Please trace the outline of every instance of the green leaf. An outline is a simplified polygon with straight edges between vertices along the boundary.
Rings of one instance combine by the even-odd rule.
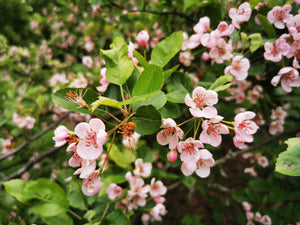
[[[182,175],[181,178],[181,180],[186,187],[191,188],[195,185],[196,181],[196,178],[193,176],[186,176]]]
[[[274,7],[277,5],[278,5],[278,0],[266,0],[267,2],[270,6],[271,7],[273,8]]]
[[[257,18],[258,18],[262,26],[264,31],[266,32],[269,38],[276,38],[276,32],[273,26],[264,15],[261,14],[257,14]]]
[[[131,223],[129,219],[125,214],[124,216],[124,212],[119,208],[120,209],[117,209],[113,211],[106,216],[106,220],[107,219],[109,223],[107,224],[118,224],[127,225],[131,225]]]
[[[168,70],[164,71],[164,79],[166,79],[172,75],[178,68],[180,65],[177,65]]]
[[[134,55],[137,59],[140,65],[144,67],[145,68],[149,66],[150,65],[147,61],[138,51],[134,50],[133,53]]]
[[[148,106],[141,106],[141,107],[137,109],[135,116],[133,119],[133,121],[136,125],[136,132],[142,135],[147,135],[155,133],[160,127],[161,126],[162,120],[160,113],[156,110],[154,106],[150,105],[146,105]]]
[[[154,64],[160,67],[164,67],[180,50],[182,46],[183,42],[183,35],[182,31],[177,31],[172,34],[157,44],[154,48],[151,53],[151,64]]]
[[[184,100],[187,93],[186,91],[178,90],[179,91],[174,91],[167,94],[166,95],[167,99],[169,102],[178,103],[184,103]]]
[[[71,207],[77,208],[82,210],[86,210],[87,208],[85,201],[85,199],[81,189],[82,183],[80,180],[72,180],[69,184],[67,190],[67,194],[68,202]]]
[[[110,46],[111,50],[102,50],[101,49],[100,54],[105,60],[107,70],[106,73],[106,77],[109,82],[114,84],[121,85],[125,83],[130,76],[133,71],[134,67],[134,64],[132,60],[128,59],[128,48],[126,43],[123,38],[119,37],[117,37],[113,39],[113,43]]]
[[[167,97],[165,95],[162,91],[160,91],[152,97],[144,101],[139,101],[133,104],[132,108],[134,112],[141,106],[144,105],[153,105],[156,109],[160,109],[161,108],[165,105],[167,101]]]
[[[288,145],[288,146],[287,150],[279,154],[278,158],[277,158],[275,170],[276,171],[285,175],[294,176],[300,176],[300,139],[299,137],[297,138],[291,138],[284,142]]]
[[[198,1],[199,0],[183,0],[184,6],[183,11],[184,11],[196,4]]]
[[[13,179],[3,183],[5,188],[7,192],[8,193],[14,197],[19,201],[23,203],[27,203],[31,200],[35,198],[35,195],[30,193],[25,190],[26,185],[23,179]]]
[[[261,1],[259,0],[250,0],[249,3],[252,9],[256,8],[254,7],[257,6],[257,4]]]
[[[251,42],[250,49],[251,53],[255,52],[261,45],[262,43],[262,38],[260,33],[256,33],[252,34],[248,36],[251,40],[251,41],[250,44]]]
[[[168,179],[178,179],[179,177],[178,175],[164,171],[164,170],[153,168],[152,171],[152,173],[151,173],[153,177]]]
[[[135,103],[139,101],[146,101],[146,100],[151,98],[157,93],[155,92],[147,94],[146,94],[139,96],[133,96],[132,98],[119,102],[120,105],[127,105]]]
[[[105,97],[101,96],[100,97],[99,95],[98,100],[94,101],[91,105],[92,106],[91,108],[93,112],[101,105],[105,105],[111,107],[119,109],[123,108],[122,107],[119,103],[118,101]]]
[[[249,38],[248,37],[246,33],[242,32],[241,32],[240,36],[241,34],[241,43],[244,44],[248,41]]]
[[[52,99],[54,103],[60,107],[71,111],[80,113],[91,114],[88,110],[79,106],[79,104],[73,102],[67,99],[67,93],[76,91],[74,92],[80,93],[82,90],[82,99],[89,105],[90,105],[95,101],[97,100],[99,96],[96,92],[86,89],[68,88],[64,88],[66,89],[61,89],[57,91],[52,95]]]
[[[134,96],[141,96],[147,94],[153,93],[157,93],[162,88],[163,84],[164,77],[163,76],[163,72],[161,68],[155,65],[150,65],[150,66],[144,69],[144,70],[135,84],[132,94]]]
[[[209,90],[213,90],[217,92],[220,91],[226,90],[230,85],[231,87],[231,83],[227,83],[230,82],[231,82],[233,78],[233,76],[229,74],[227,74],[222,76],[221,76],[216,80],[215,81],[209,88]]]
[[[175,119],[179,117],[181,114],[180,108],[178,104],[171,102],[167,102],[164,106],[164,107],[160,109],[161,114],[163,117],[164,118],[171,118]]]
[[[122,150],[117,147],[117,146],[113,144],[110,153],[110,159],[114,161],[117,165],[125,169],[129,168],[131,163],[135,161],[136,157],[135,151],[131,150],[132,149],[123,148]]]

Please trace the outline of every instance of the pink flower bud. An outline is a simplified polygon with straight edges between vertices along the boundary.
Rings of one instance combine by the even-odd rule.
[[[176,150],[172,150],[168,152],[170,153],[167,154],[167,157],[168,161],[173,162],[175,162],[177,159],[177,155],[178,157]]]
[[[149,39],[149,33],[148,35],[147,31],[144,30],[142,31],[138,34],[136,38],[136,42],[140,45],[144,47],[146,47],[147,44]]]
[[[209,56],[208,52],[204,52],[202,56],[202,58],[204,61],[208,61],[210,57]]]

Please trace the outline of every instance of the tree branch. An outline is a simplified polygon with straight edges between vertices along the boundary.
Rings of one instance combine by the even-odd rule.
[[[70,112],[67,113],[59,118],[58,120],[49,126],[44,130],[31,137],[25,142],[21,145],[19,146],[13,151],[7,154],[0,157],[0,161],[1,161],[17,153],[25,147],[32,141],[40,137],[49,131],[54,128],[65,119],[72,113]]]
[[[300,131],[300,128],[298,127],[291,129],[284,132],[276,135],[255,145],[245,149],[234,152],[230,151],[229,150],[228,154],[221,158],[217,160],[216,159],[215,166],[218,165],[225,163],[227,160],[232,159],[240,155],[260,148],[265,145],[270,143],[278,139],[284,135],[296,133]]]
[[[34,156],[21,168],[16,172],[8,176],[4,177],[0,183],[0,188],[2,187],[3,183],[4,182],[14,178],[22,176],[23,174],[35,164],[40,161],[44,158],[54,153],[59,149],[62,147],[62,146],[60,147],[55,147],[51,149],[46,152],[44,152],[36,156]]]

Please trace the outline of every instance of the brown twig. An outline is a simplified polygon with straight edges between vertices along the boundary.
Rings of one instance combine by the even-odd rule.
[[[225,163],[226,161],[236,157],[247,152],[248,152],[259,149],[260,148],[265,145],[277,140],[284,135],[296,133],[300,131],[300,128],[298,127],[291,129],[273,136],[272,137],[261,142],[248,148],[234,152],[230,151],[229,150],[228,154],[221,158],[217,160],[216,159],[215,166],[218,165]]]
[[[0,183],[0,188],[2,187],[3,183],[4,182],[14,178],[22,176],[23,174],[35,164],[40,161],[44,158],[54,153],[59,149],[62,147],[55,147],[45,152],[44,152],[40,154],[29,159],[29,161],[21,168],[16,172],[5,177],[3,179]]]
[[[21,145],[19,146],[13,151],[7,154],[0,157],[0,161],[1,161],[17,153],[25,147],[32,141],[40,137],[49,131],[54,128],[65,119],[70,115],[70,112],[62,116],[55,122],[49,126],[44,130],[31,137],[25,142]]]

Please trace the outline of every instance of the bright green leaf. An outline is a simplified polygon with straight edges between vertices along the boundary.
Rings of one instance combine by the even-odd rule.
[[[82,183],[80,180],[72,180],[69,184],[67,190],[67,196],[69,205],[75,208],[81,209],[82,210],[86,210],[87,208],[85,201],[85,199],[81,189]]]
[[[193,6],[198,2],[200,1],[197,0],[185,0],[183,1],[184,5],[183,11],[184,11]]]
[[[222,91],[228,88],[228,87],[232,84],[227,82],[231,82],[233,78],[233,76],[229,74],[227,74],[222,76],[221,76],[216,80],[215,81],[209,88],[209,90],[213,90],[217,92],[220,91]]]
[[[141,107],[137,109],[135,116],[133,119],[133,121],[136,125],[136,132],[142,135],[147,135],[155,133],[160,127],[161,126],[162,120],[160,113],[156,110],[154,106],[150,105],[146,105],[148,106],[141,106]]]
[[[31,200],[35,198],[35,195],[30,193],[25,190],[26,186],[24,180],[20,179],[13,179],[3,183],[5,188],[7,192],[8,193],[14,197],[19,201],[24,203],[28,203]]]
[[[260,0],[250,0],[249,3],[252,9],[256,8],[254,7],[258,5],[259,2],[260,4]]]
[[[144,70],[135,84],[132,94],[134,96],[139,96],[152,93],[156,93],[162,88],[163,84],[164,77],[163,76],[163,72],[161,68],[155,65],[150,65],[150,66],[144,69]]]
[[[130,167],[130,165],[134,160],[135,162],[136,156],[135,151],[126,148],[120,149],[115,145],[113,144],[109,155],[111,160],[112,160],[119,166],[126,169]]]
[[[130,76],[133,71],[134,67],[134,64],[132,60],[128,59],[128,48],[126,43],[123,38],[119,37],[113,38],[113,42],[110,46],[111,50],[101,50],[101,55],[105,60],[107,70],[106,73],[106,77],[109,82],[114,84],[121,85],[125,83]]]
[[[108,219],[108,224],[118,224],[127,225],[131,225],[131,223],[129,219],[125,214],[124,216],[124,212],[119,208],[120,209],[117,209],[113,211],[106,216],[107,221]]]
[[[166,79],[172,75],[178,68],[180,65],[177,65],[168,70],[164,71],[164,79]]]
[[[294,176],[300,176],[300,138],[291,138],[284,142],[288,145],[288,146],[287,150],[281,153],[278,157],[276,163],[275,171],[276,171],[285,175]]]
[[[251,40],[251,41],[250,44],[251,42],[250,49],[251,53],[255,52],[261,45],[262,41],[262,38],[260,33],[256,33],[252,34],[248,36]]]
[[[160,109],[161,108],[166,104],[167,100],[167,98],[165,94],[161,91],[160,91],[152,97],[148,99],[145,101],[139,101],[133,104],[132,108],[134,112],[141,106],[144,105],[153,105],[156,109]]]
[[[164,67],[180,50],[182,46],[183,42],[183,35],[182,31],[177,31],[172,34],[157,44],[154,48],[151,53],[151,64],[154,64],[160,67]]]
[[[108,98],[101,96],[100,97],[99,95],[98,100],[95,101],[91,104],[92,108],[91,106],[92,111],[95,111],[100,105],[104,105],[115,108],[120,109],[122,108],[118,101]]]
[[[137,59],[140,65],[144,67],[145,68],[149,66],[150,65],[147,61],[138,51],[134,50],[133,53],[134,55]]]
[[[174,91],[167,94],[166,95],[168,101],[175,103],[184,103],[184,100],[187,93],[186,91],[178,90],[179,91]]]

